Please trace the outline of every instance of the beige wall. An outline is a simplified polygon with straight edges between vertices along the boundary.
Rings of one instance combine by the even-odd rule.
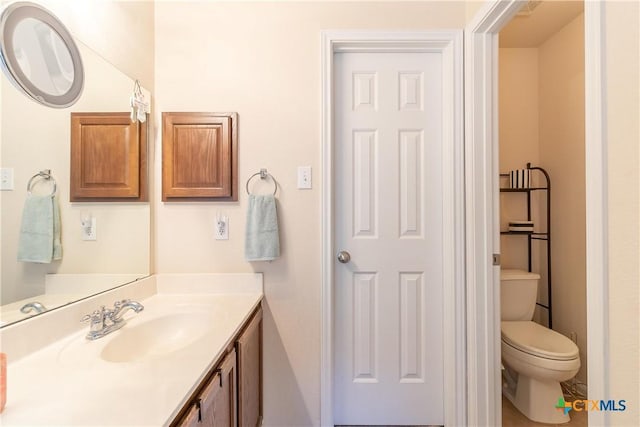
[[[552,178],[552,285],[554,329],[567,336],[576,331],[582,366],[577,379],[586,384],[587,349],[586,304],[586,231],[585,186],[584,54],[584,14],[575,19],[539,46],[539,53],[540,161]]]
[[[265,425],[309,426],[319,424],[320,382],[321,173],[320,116],[320,31],[324,29],[410,29],[463,28],[465,20],[465,4],[461,2],[357,3],[314,2],[292,3],[264,3],[158,2],[156,6],[156,118],[160,124],[160,111],[238,111],[240,127],[240,199],[238,203],[156,203],[157,222],[155,229],[158,273],[260,271],[265,273],[265,382],[264,387]],[[244,185],[248,177],[265,166],[282,184],[278,194],[282,257],[271,263],[246,263],[243,256],[246,197]],[[213,240],[213,223],[217,211],[230,215],[230,241]],[[313,166],[313,190],[296,190],[296,167],[303,165]],[[160,173],[160,154],[156,158],[156,174]]]
[[[539,146],[538,133],[539,123],[538,86],[538,48],[504,48],[499,50],[499,149],[500,173],[507,173],[511,170],[525,168],[528,162],[539,166]],[[501,263],[504,268],[528,269],[527,259],[526,238],[519,236],[501,236]],[[507,230],[509,220],[527,220],[526,193],[502,193],[500,197],[500,208],[501,230]],[[502,179],[500,184],[508,188],[508,180]],[[533,206],[537,206],[537,194],[534,194]],[[538,219],[536,214],[532,220]],[[537,267],[533,271],[541,271]]]
[[[613,414],[611,425],[640,426],[640,384],[639,377],[640,345],[640,327],[638,314],[640,305],[640,178],[639,170],[640,160],[640,59],[640,2],[605,2],[606,75],[606,90],[608,178],[609,313],[609,342],[611,381],[611,397],[630,401],[627,411]]]
[[[467,0],[466,3],[466,11],[465,9],[467,23],[471,21],[485,4],[488,1],[482,0]]]

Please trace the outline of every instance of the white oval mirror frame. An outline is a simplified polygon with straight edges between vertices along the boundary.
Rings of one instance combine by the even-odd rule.
[[[64,25],[49,11],[36,4],[28,2],[18,2],[9,5],[4,9],[0,18],[0,57],[3,70],[13,85],[35,101],[54,108],[65,108],[74,104],[81,95],[84,84],[84,72],[80,53],[72,37]],[[41,73],[42,69],[49,72]]]

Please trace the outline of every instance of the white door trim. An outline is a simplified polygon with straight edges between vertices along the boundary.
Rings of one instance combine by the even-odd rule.
[[[465,30],[465,168],[467,300],[468,425],[491,426],[501,424],[501,409],[499,297],[499,268],[491,266],[492,253],[499,253],[499,226],[497,222],[498,190],[498,110],[497,83],[498,33],[526,2],[517,0],[493,0],[481,9]],[[603,71],[603,3],[586,1],[585,6],[585,79],[586,132],[587,239],[588,387],[589,397],[595,399],[608,398],[609,363],[607,334],[608,328],[608,289],[606,215],[607,203],[606,146]],[[589,412],[589,425],[608,425],[607,412]]]
[[[454,284],[444,288],[444,381],[445,425],[466,425],[466,380],[465,323],[464,222],[463,103],[462,80],[463,59],[461,30],[440,30],[436,31],[322,31],[322,117],[321,126],[323,187],[322,192],[322,227],[321,364],[321,426],[333,426],[333,330],[334,326],[333,293],[335,254],[333,231],[334,227],[333,208],[334,183],[333,140],[333,57],[336,52],[441,52],[443,56],[444,75],[443,86],[444,93],[452,96],[444,96],[443,115],[443,133],[446,164],[442,166],[446,176],[454,176],[455,180],[445,180],[445,222],[444,227],[450,227],[456,234],[445,241],[449,246],[444,249],[445,254],[453,253],[454,257],[445,257],[444,275],[445,283]]]
[[[588,359],[587,370],[589,399],[608,399],[610,395],[609,382],[609,348],[608,333],[609,329],[608,268],[608,245],[607,214],[608,204],[607,189],[608,185],[607,164],[606,111],[604,107],[606,101],[605,81],[604,2],[585,1],[585,135],[586,209],[586,270],[587,292],[587,349]],[[588,415],[588,424],[596,426],[606,426],[610,425],[609,412],[603,411],[590,411]]]

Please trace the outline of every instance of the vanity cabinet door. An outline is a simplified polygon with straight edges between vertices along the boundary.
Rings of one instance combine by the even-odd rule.
[[[201,423],[196,425],[204,427],[236,427],[237,390],[236,369],[236,353],[233,349],[225,358],[214,376],[202,393],[199,398]]]
[[[176,426],[179,427],[197,427],[202,425],[200,422],[200,408],[199,403],[193,403],[190,408],[186,415],[182,418]]]
[[[236,342],[238,361],[238,417],[239,425],[243,427],[254,427],[261,425],[262,413],[262,402],[261,398],[262,380],[262,311],[260,308]]]
[[[213,376],[209,379],[204,388],[197,396],[194,403],[192,403],[187,413],[176,422],[172,423],[173,426],[182,427],[238,427],[236,415],[237,401],[236,352],[233,350],[226,355]]]

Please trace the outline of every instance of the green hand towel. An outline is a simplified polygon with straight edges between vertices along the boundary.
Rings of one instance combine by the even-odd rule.
[[[276,207],[276,201],[274,195],[250,195],[247,217],[245,240],[245,259],[248,261],[272,261],[280,256],[279,234],[278,221]]]
[[[60,235],[60,219],[58,202],[56,197],[51,195],[41,196],[29,195],[25,202],[23,213],[18,245],[18,260],[24,262],[45,263],[49,263],[53,260],[59,260],[62,256],[62,249]]]

